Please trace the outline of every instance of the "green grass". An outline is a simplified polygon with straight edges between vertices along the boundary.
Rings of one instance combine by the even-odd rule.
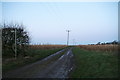
[[[58,51],[64,48],[58,48],[56,49],[29,49],[27,54],[30,58],[27,59],[23,57],[19,57],[15,60],[3,61],[2,68],[3,72],[6,72],[10,70],[18,68],[22,66],[24,66],[28,64],[32,63],[36,61],[41,60],[46,57],[52,54],[53,54]]]
[[[71,77],[74,78],[117,78],[118,76],[118,60],[117,55],[113,54],[115,53],[106,52],[102,52],[90,51],[81,49],[77,47],[76,46],[73,50],[73,52],[75,59],[75,70],[72,72]]]

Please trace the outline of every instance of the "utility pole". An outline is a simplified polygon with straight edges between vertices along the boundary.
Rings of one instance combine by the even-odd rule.
[[[65,30],[68,32],[67,41],[67,47],[69,44],[69,34],[70,30]]]
[[[15,29],[15,60],[17,57],[17,51],[16,40],[16,27]]]
[[[14,56],[16,60],[17,58],[17,50],[16,39],[16,27],[14,31],[10,31],[15,33],[14,37],[15,35],[15,56]]]

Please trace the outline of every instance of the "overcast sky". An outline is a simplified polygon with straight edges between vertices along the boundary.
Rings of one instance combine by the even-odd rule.
[[[67,37],[67,33],[66,30],[71,30],[70,35],[70,44],[72,44],[76,42],[76,44],[87,44],[101,42],[107,42],[115,40],[118,40],[118,3],[116,2],[30,2],[5,2],[2,4],[3,14],[2,12],[3,20],[7,22],[23,23],[26,27],[26,28],[30,35],[32,44],[38,43],[47,44],[45,43],[54,44],[66,44]]]

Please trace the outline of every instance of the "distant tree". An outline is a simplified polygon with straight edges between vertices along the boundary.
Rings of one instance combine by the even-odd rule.
[[[118,44],[118,43],[115,39],[112,43],[111,41],[111,44]]]
[[[100,45],[102,43],[100,42],[99,42],[95,45]]]
[[[15,40],[15,29],[16,31],[16,39],[17,53],[20,54],[20,52],[22,56],[23,56],[27,55],[25,54],[26,52],[27,46],[28,48],[29,41],[29,37],[27,31],[26,32],[23,25],[15,24],[5,24],[5,22],[2,28],[2,42],[3,56],[9,56],[10,57],[11,55],[11,58],[14,54]]]
[[[101,45],[105,45],[107,43],[101,43]]]

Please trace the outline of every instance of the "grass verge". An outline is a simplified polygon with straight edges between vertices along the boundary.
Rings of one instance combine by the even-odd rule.
[[[75,70],[72,72],[71,77],[72,78],[117,78],[118,76],[118,60],[117,55],[114,54],[109,52],[102,52],[90,51],[81,49],[77,47],[76,46],[73,50],[73,52],[75,59]]]

